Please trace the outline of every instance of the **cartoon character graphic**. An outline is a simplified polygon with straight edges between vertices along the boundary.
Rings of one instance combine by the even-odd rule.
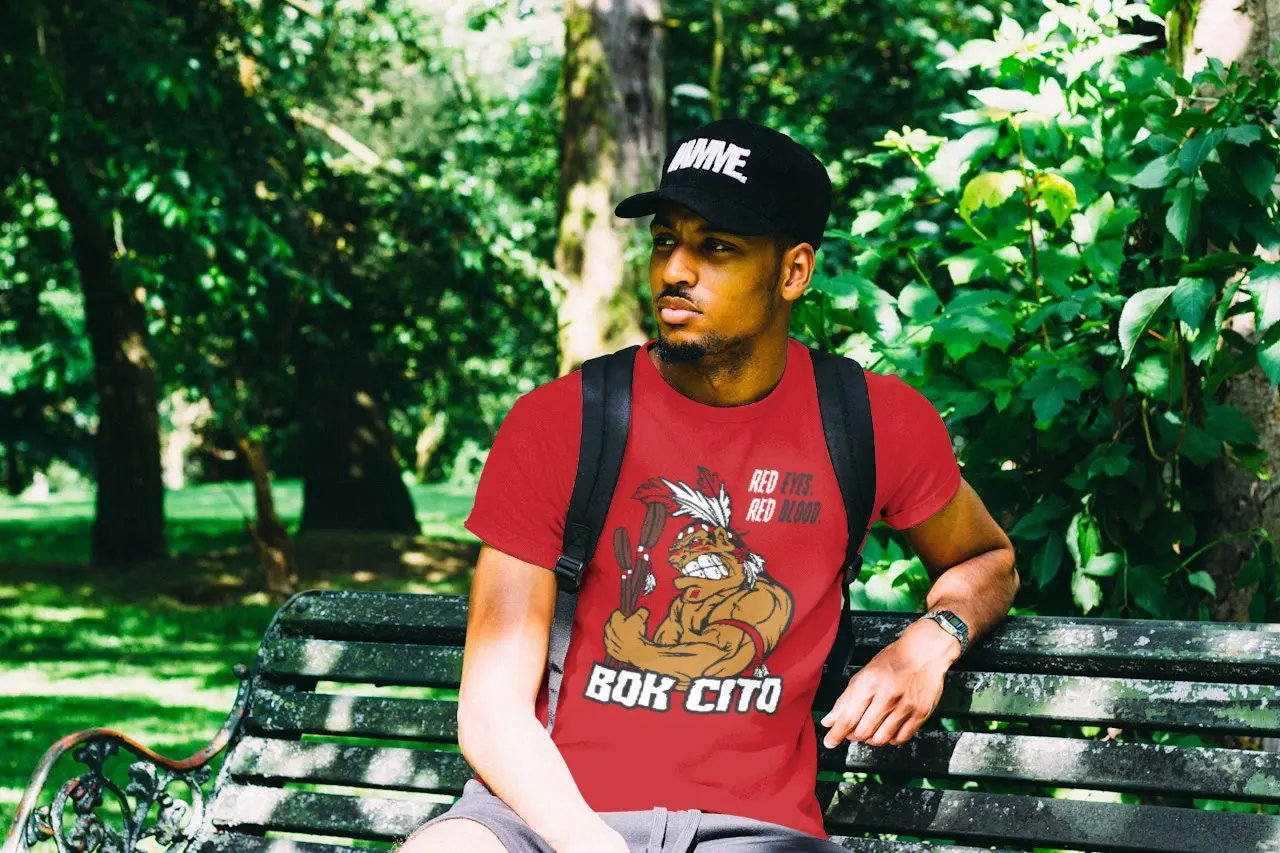
[[[610,660],[673,677],[682,691],[698,677],[767,676],[766,657],[773,651],[790,624],[794,606],[791,594],[765,571],[765,559],[750,550],[742,534],[732,527],[730,494],[718,475],[700,467],[697,488],[659,478],[648,482],[635,496],[650,505],[661,504],[672,517],[686,517],[692,522],[681,530],[665,556],[678,575],[673,581],[678,594],[650,638],[648,630],[649,609],[625,605],[612,613],[605,627],[605,648]],[[655,582],[648,575],[645,592],[651,592]]]

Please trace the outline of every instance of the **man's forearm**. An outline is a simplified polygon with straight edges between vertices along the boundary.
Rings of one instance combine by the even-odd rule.
[[[1014,564],[1015,556],[1012,548],[1000,548],[976,556],[954,566],[940,575],[927,596],[927,609],[946,609],[955,612],[969,627],[971,641],[983,635],[1003,619],[1012,605],[1019,585],[1019,578]]]
[[[490,701],[481,709],[464,706],[459,715],[459,741],[464,755],[486,785],[554,848],[559,849],[581,827],[597,818],[586,803],[557,748],[532,711],[512,713],[510,703]]]

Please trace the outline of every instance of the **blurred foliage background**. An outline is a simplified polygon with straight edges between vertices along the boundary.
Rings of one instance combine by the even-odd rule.
[[[1279,452],[1280,291],[1274,38],[1259,2],[1226,13],[1209,3],[920,0],[562,0],[202,0],[177,6],[161,0],[8,3],[0,59],[0,559],[6,608],[0,632],[0,717],[15,714],[54,677],[95,679],[122,654],[149,676],[146,612],[200,613],[216,660],[245,657],[274,599],[301,585],[464,590],[474,545],[460,526],[494,432],[516,397],[595,354],[654,332],[643,289],[644,240],[606,212],[635,185],[650,185],[669,143],[714,116],[746,116],[793,135],[828,164],[836,199],[820,275],[793,318],[796,337],[907,378],[944,413],[967,477],[1014,536],[1025,578],[1017,612],[1266,621],[1280,614],[1272,458]],[[875,530],[856,592],[863,607],[909,609],[921,603],[927,578],[893,534]],[[2,810],[51,733],[29,727],[0,788]],[[230,704],[227,684],[198,713]]]

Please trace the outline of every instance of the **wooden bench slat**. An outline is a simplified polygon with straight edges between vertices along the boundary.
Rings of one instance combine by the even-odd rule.
[[[877,748],[852,743],[844,753],[839,750],[824,753],[823,769],[897,774],[917,778],[947,776],[981,780],[1024,781],[1057,786],[1140,793],[1160,793],[1198,797],[1280,803],[1280,754],[1236,749],[1164,746],[1138,743],[1108,742],[1062,737],[925,731],[901,747]]]
[[[455,688],[460,684],[463,649],[459,647],[305,639],[279,639],[273,642],[265,657],[264,671],[275,677],[302,677],[339,682],[384,684],[449,688]]]
[[[214,825],[220,827],[242,827],[333,836],[354,839],[395,841],[405,838],[423,823],[448,809],[448,804],[417,799],[397,799],[349,796],[254,786],[228,785],[220,791],[214,803],[212,812]]]
[[[1280,684],[1280,625],[1027,616],[1011,617],[960,661],[959,668],[998,671],[1028,671]],[[467,602],[465,596],[369,592],[327,591],[312,591],[294,600],[282,615],[280,626],[288,633],[332,639],[393,640],[462,646],[465,633]],[[919,614],[855,612],[857,645],[862,662],[900,634]]]
[[[1006,673],[950,673],[938,711],[938,716],[1026,721],[1048,721],[1107,726],[1280,735],[1280,688],[1252,685],[1156,681]],[[430,719],[449,715],[449,732],[455,731],[455,703],[450,700],[400,700],[332,696],[319,700],[327,704],[322,712],[314,704],[306,706],[314,713],[323,713],[320,723],[330,719],[337,728],[316,728],[315,715],[305,730],[355,734],[353,726],[376,736],[391,736],[405,731],[417,707],[438,709]],[[353,679],[358,668],[362,678],[375,678],[370,662],[348,657],[338,680]],[[264,694],[278,698],[262,701],[261,714],[280,704],[297,705],[307,692]],[[388,711],[390,717],[376,716],[357,721],[355,711]],[[392,729],[378,731],[382,719]]]
[[[1196,623],[1148,620],[1138,621],[1086,619],[1060,617],[1011,617],[956,664],[960,670],[1037,672],[1128,677],[1280,684],[1280,631],[1273,626]],[[857,614],[855,663],[863,663],[898,636],[919,615],[897,613]]]
[[[968,846],[936,845],[925,842],[909,842],[835,836],[831,836],[830,840],[847,850],[857,853],[1014,853],[1014,851],[986,847],[980,848]]]
[[[1250,733],[1256,736],[1280,734],[1280,688],[1266,685],[1226,684],[1034,674],[949,672],[939,710],[939,716],[976,717],[985,719],[1070,722],[1091,725],[1181,730],[1209,730],[1227,733]]]
[[[453,742],[457,741],[456,702],[447,700],[423,700],[332,695],[305,693],[279,693],[262,690],[252,696],[247,724],[251,731],[311,734],[326,734],[362,737]]]
[[[1167,853],[1223,853],[1227,850],[1255,853],[1280,853],[1280,817],[1161,806],[1131,805],[1015,795],[896,787],[877,785],[844,785],[826,820],[830,831],[848,833],[852,828],[959,840],[969,843],[1016,843],[1120,853],[1157,850]]]
[[[351,853],[352,847],[345,845],[333,845],[310,841],[302,841],[290,839],[266,838],[229,832],[219,832],[208,839],[198,848],[200,853]]]
[[[249,737],[242,741],[228,760],[232,777],[243,782],[293,781],[431,793],[461,794],[463,785],[474,775],[462,754],[404,748],[356,746],[328,743],[288,741]]]
[[[467,596],[369,592],[353,592],[331,590],[307,592],[293,599],[281,615],[280,626],[286,633],[306,635],[324,639],[348,639],[414,642],[443,645],[463,645],[467,616]]]

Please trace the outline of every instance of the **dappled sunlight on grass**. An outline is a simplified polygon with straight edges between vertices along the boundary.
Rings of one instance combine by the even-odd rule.
[[[31,773],[50,744],[70,733],[92,727],[116,728],[170,758],[184,758],[206,745],[224,722],[239,686],[231,667],[250,663],[276,607],[264,594],[262,572],[245,539],[241,511],[253,507],[249,484],[202,486],[167,495],[167,536],[174,558],[158,564],[102,569],[87,566],[93,499],[55,496],[47,502],[24,503],[0,496],[0,733],[0,831],[7,829]],[[466,591],[479,545],[461,526],[474,498],[471,490],[431,486],[411,488],[425,535],[416,537],[334,532],[308,534],[295,538],[300,588],[355,588],[431,593]],[[277,484],[277,499],[286,523],[295,523],[302,507],[299,483]],[[67,756],[50,779],[62,783],[83,769]],[[124,780],[124,758],[115,778]]]

